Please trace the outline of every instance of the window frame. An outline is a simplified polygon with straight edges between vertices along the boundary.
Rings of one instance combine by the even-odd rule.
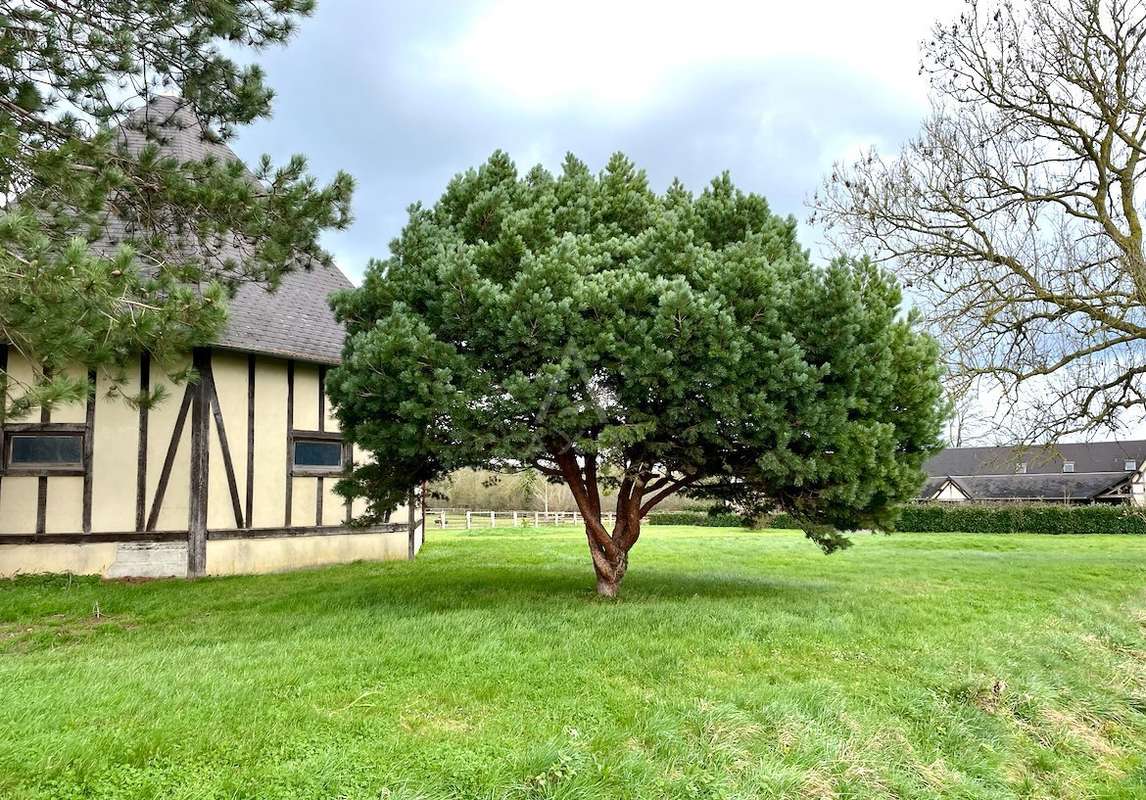
[[[85,423],[47,423],[7,423],[0,431],[0,474],[9,477],[41,477],[64,476],[81,477],[87,475],[90,467],[87,458],[87,439],[91,435]],[[64,464],[41,463],[37,464],[12,464],[12,444],[17,436],[63,436],[78,439],[80,443],[80,459],[78,463],[71,462]]]
[[[347,446],[340,432],[307,430],[300,430],[296,429],[291,431],[288,444],[288,451],[290,462],[290,473],[292,477],[339,477],[345,474],[350,462],[347,451]],[[341,457],[339,466],[335,467],[307,466],[298,466],[295,462],[295,447],[298,442],[335,443],[339,444]]]
[[[1136,472],[1138,469],[1138,463],[1136,459],[1124,459],[1124,465],[1123,472]]]
[[[1022,462],[1017,465],[1015,473],[1016,474],[1024,475],[1028,473],[1028,466],[1027,462]]]
[[[1075,461],[1064,461],[1063,463],[1062,472],[1065,474],[1071,474],[1075,473]]]

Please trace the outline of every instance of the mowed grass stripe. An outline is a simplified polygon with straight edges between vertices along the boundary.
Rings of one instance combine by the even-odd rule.
[[[648,527],[637,545],[620,602],[596,600],[582,532],[570,528],[434,532],[417,561],[351,565],[273,576],[127,584],[63,578],[29,578],[0,586],[0,797],[350,798],[803,797],[1143,797],[1146,789],[1146,538],[927,535],[859,536],[852,550],[826,558],[797,533]]]

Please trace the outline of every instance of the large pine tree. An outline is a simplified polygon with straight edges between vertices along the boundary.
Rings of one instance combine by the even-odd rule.
[[[28,358],[38,370],[35,382],[19,385],[0,371],[0,411],[19,412],[34,406],[79,400],[90,387],[65,366],[108,371],[113,376],[143,349],[162,358],[210,341],[224,323],[227,292],[242,280],[274,284],[286,269],[321,267],[330,260],[317,243],[321,230],[348,224],[352,180],[342,173],[324,187],[306,174],[305,161],[299,156],[277,169],[265,158],[253,174],[238,162],[215,157],[183,159],[161,153],[157,132],[143,126],[144,147],[129,147],[118,127],[148,101],[160,95],[177,97],[181,113],[198,120],[205,136],[225,142],[239,126],[269,113],[272,95],[258,66],[237,64],[222,51],[256,50],[288,40],[299,18],[313,12],[313,0],[198,2],[187,0],[5,0],[0,3],[0,311],[0,342]],[[106,234],[110,220],[119,234],[111,247]]]
[[[615,595],[647,513],[676,492],[730,500],[754,510],[782,508],[798,517],[811,537],[828,552],[847,544],[840,530],[892,524],[895,503],[914,496],[922,482],[921,462],[937,448],[943,414],[936,345],[916,330],[914,317],[901,314],[899,289],[890,277],[863,260],[815,268],[797,243],[795,222],[772,214],[763,198],[738,191],[725,175],[696,197],[676,183],[663,196],[650,191],[644,174],[619,154],[599,176],[571,157],[557,177],[538,167],[521,177],[507,156],[497,153],[482,167],[455,178],[434,208],[414,207],[389,260],[372,263],[361,288],[341,293],[334,306],[349,330],[343,365],[328,376],[327,385],[345,432],[374,455],[341,488],[370,500],[374,514],[384,514],[412,486],[467,467],[509,471],[532,469],[569,486],[583,515],[599,593]],[[616,491],[616,525],[610,532],[603,524],[601,486]]]

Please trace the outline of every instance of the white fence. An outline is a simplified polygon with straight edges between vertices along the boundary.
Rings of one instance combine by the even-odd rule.
[[[537,527],[567,525],[584,526],[584,521],[580,512],[534,511],[525,510],[515,511],[482,511],[459,509],[428,509],[426,513],[427,523],[439,529],[466,529],[504,527]],[[610,512],[602,515],[602,522],[612,526],[614,514]]]

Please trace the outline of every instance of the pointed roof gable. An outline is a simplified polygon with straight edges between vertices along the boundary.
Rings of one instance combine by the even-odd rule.
[[[326,364],[338,364],[345,333],[329,306],[327,297],[335,291],[353,286],[339,268],[316,265],[310,268],[297,268],[283,275],[280,286],[273,293],[254,283],[243,283],[228,305],[228,323],[214,345],[221,348]],[[120,129],[120,140],[129,151],[136,155],[149,143],[155,143],[162,153],[186,161],[214,157],[221,160],[241,161],[226,144],[216,140],[206,132],[189,107],[177,98],[159,96],[127,116]],[[126,236],[122,221],[110,220],[107,233],[108,244],[115,245]]]

